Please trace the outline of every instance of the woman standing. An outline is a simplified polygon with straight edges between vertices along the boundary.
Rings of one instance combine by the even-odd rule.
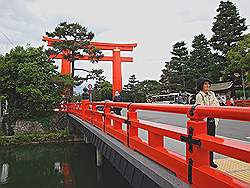
[[[196,96],[196,104],[212,106],[220,106],[220,105],[214,93],[215,92],[210,91],[210,87],[212,83],[211,80],[210,80],[206,78],[199,78],[197,81],[197,89],[199,92]],[[214,118],[207,118],[207,134],[211,136],[215,136],[215,131],[216,127],[218,124],[218,119]],[[218,165],[214,163],[214,159],[213,152],[210,151],[210,166],[216,168],[218,167]]]

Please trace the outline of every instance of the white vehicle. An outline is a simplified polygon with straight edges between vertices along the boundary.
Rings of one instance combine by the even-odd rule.
[[[183,104],[189,104],[190,102],[190,97],[192,94],[185,92],[183,93],[171,93],[163,95],[156,95],[151,97],[151,99],[152,103],[156,103],[169,104],[176,104],[174,103]]]

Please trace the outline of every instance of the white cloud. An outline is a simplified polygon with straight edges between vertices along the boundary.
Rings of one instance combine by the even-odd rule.
[[[165,61],[169,60],[172,46],[175,42],[182,40],[186,41],[190,48],[193,36],[202,33],[209,37],[211,36],[211,29],[213,18],[216,14],[216,10],[219,4],[219,0],[191,0],[187,1],[179,0],[157,0],[153,1],[133,0],[120,1],[116,0],[97,0],[93,1],[77,0],[68,1],[56,0],[51,1],[47,0],[8,0],[10,1],[0,0],[0,31],[5,33],[11,40],[14,44],[23,44],[30,43],[33,45],[45,45],[41,40],[41,36],[47,31],[52,31],[58,23],[63,21],[74,22],[78,22],[96,33],[95,41],[99,41],[123,43],[131,43],[138,42],[138,47],[131,54],[135,61],[132,63],[123,63],[123,83],[127,82],[128,78],[131,74],[135,74],[140,80],[149,79],[159,79]],[[89,62],[77,62],[75,66],[89,68],[103,68],[105,72],[105,76],[111,81],[112,77],[111,62],[102,62],[93,65]],[[250,0],[235,0],[241,16],[248,18],[247,23],[249,26],[250,13],[249,9],[250,5]],[[0,53],[5,53],[12,47],[6,38],[0,32]]]

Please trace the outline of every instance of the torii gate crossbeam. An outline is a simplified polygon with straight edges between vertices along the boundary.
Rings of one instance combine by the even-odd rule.
[[[133,57],[121,57],[121,51],[133,51],[133,50],[137,45],[136,43],[130,44],[119,44],[113,43],[95,42],[91,42],[90,44],[101,50],[112,50],[113,54],[113,56],[106,56],[102,57],[99,61],[112,61],[113,63],[112,69],[113,75],[112,92],[114,97],[114,93],[117,91],[121,92],[122,88],[122,77],[121,62],[133,62]],[[62,52],[62,54],[55,55],[51,55],[50,58],[59,59],[63,60],[62,61],[61,66],[61,74],[65,75],[66,74],[71,74],[72,72],[71,67],[71,63],[67,60],[63,58],[65,54],[70,53],[70,52],[66,50]],[[46,36],[43,36],[42,41],[47,42],[47,46],[52,46],[53,42],[59,42],[63,40],[51,38]],[[89,55],[84,55],[83,57],[79,57],[76,59],[81,60],[90,60]]]

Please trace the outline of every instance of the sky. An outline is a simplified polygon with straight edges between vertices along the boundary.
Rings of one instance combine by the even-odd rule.
[[[69,1],[57,0],[0,0],[0,54],[4,54],[17,45],[25,45],[37,46],[46,45],[41,39],[42,35],[47,31],[52,31],[59,23],[64,21],[71,22],[77,22],[86,27],[91,31],[95,33],[94,41],[104,42],[125,43],[137,43],[138,45],[133,52],[122,53],[123,56],[130,56],[134,57],[134,63],[128,62],[122,64],[123,84],[126,84],[130,75],[135,74],[139,80],[151,79],[160,80],[161,71],[164,67],[165,61],[169,61],[173,44],[179,41],[185,41],[191,51],[191,43],[194,36],[203,33],[209,38],[212,36],[212,24],[216,15],[216,10],[219,5],[219,0],[156,0],[152,1],[148,0],[87,0],[73,0]],[[107,80],[112,81],[112,62],[100,62],[97,64],[93,64],[88,61],[77,61],[76,68],[99,69],[103,69]],[[247,18],[246,24],[250,26],[250,0],[234,0],[241,16]],[[83,72],[76,72],[76,74],[84,76]],[[105,53],[107,56],[111,53]]]

